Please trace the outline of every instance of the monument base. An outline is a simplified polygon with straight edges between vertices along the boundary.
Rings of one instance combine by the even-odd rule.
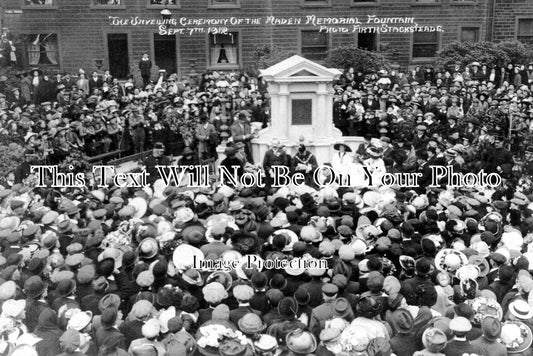
[[[329,137],[325,137],[315,136],[308,139],[305,135],[301,135],[304,137],[304,143],[307,149],[314,154],[319,165],[329,163],[334,152],[334,144],[338,142],[343,142],[352,148],[352,152],[356,150],[360,144],[364,142],[364,138],[357,136],[342,136],[340,130],[333,128],[333,136]],[[261,131],[258,138],[252,141],[253,153],[254,162],[259,163],[263,161],[264,156],[268,149],[273,139],[279,140],[281,144],[285,146],[285,150],[291,157],[296,154],[300,143],[297,137],[285,138],[275,137],[271,132],[269,127]]]

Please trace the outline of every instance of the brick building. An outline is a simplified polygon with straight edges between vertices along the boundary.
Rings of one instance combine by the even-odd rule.
[[[493,22],[491,32],[491,39],[497,42],[507,40],[517,39],[525,43],[533,44],[533,1],[529,0],[494,0],[494,9],[491,18],[493,18]]]
[[[325,57],[325,51],[340,45],[356,44],[361,47],[380,51],[403,67],[418,64],[432,63],[436,52],[446,43],[456,40],[484,40],[492,37],[496,40],[515,38],[518,25],[521,36],[533,38],[533,20],[521,20],[528,12],[533,17],[533,0],[528,0],[252,0],[3,0],[3,25],[22,38],[18,54],[24,66],[45,66],[74,73],[79,67],[88,70],[109,68],[113,76],[124,77],[135,68],[143,52],[149,53],[157,66],[186,76],[193,67],[198,72],[207,69],[230,69],[245,68],[252,63],[252,52],[259,45],[274,45],[291,50],[318,61]],[[378,33],[373,30],[365,32],[352,31],[354,25],[338,26],[334,33],[319,32],[320,26],[306,23],[307,16],[325,19],[357,18],[366,27],[369,17],[376,22],[385,18],[412,18],[419,26],[442,27],[443,32],[422,32],[408,33],[395,31]],[[166,28],[185,28],[179,24],[182,19],[228,19],[232,17],[252,20],[235,25],[227,24],[227,34],[212,34],[204,27],[203,32],[162,35],[158,24],[132,25],[140,19],[170,19],[178,22],[178,27],[171,25]],[[114,27],[109,17],[129,21],[124,25]],[[349,32],[339,32],[338,27],[346,27]],[[408,23],[397,26],[406,27],[413,25]],[[166,8],[171,14],[161,13]],[[287,25],[273,24],[285,21]],[[369,25],[382,26],[373,22]]]

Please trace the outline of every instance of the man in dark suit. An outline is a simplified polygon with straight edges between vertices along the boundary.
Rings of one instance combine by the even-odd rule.
[[[238,285],[233,288],[233,293],[239,304],[237,308],[230,310],[230,321],[236,325],[237,325],[239,320],[245,315],[249,313],[254,313],[259,314],[251,308],[249,302],[254,294],[253,288],[247,285]]]
[[[373,94],[368,94],[368,95],[367,99],[362,102],[363,106],[364,107],[366,111],[372,111],[379,110],[380,108],[379,102],[376,100],[375,99]]]
[[[248,123],[247,115],[241,112],[236,116],[236,120],[234,124],[230,126],[231,137],[235,143],[242,142],[245,146],[245,151],[248,162],[253,163],[251,140],[255,137],[252,133],[250,125]]]
[[[142,58],[139,63],[139,68],[143,82],[143,89],[147,88],[146,87],[150,82],[150,77],[152,64],[147,53],[142,54]]]
[[[98,75],[99,74],[95,71],[93,71],[92,74],[91,78],[89,81],[89,95],[90,95],[94,94],[94,90],[102,88],[103,84],[103,82]]]
[[[159,180],[159,172],[156,166],[167,166],[171,164],[170,159],[164,155],[165,147],[161,142],[155,142],[153,149],[153,153],[143,161],[143,165],[146,171],[149,175],[147,181],[148,184],[153,185],[158,178]]]
[[[290,156],[283,150],[283,146],[280,144],[279,140],[276,139],[272,141],[270,149],[266,152],[263,161],[263,167],[265,174],[265,187],[268,192],[273,184],[274,177],[272,175],[273,172],[272,169],[275,166],[284,166],[290,169]]]

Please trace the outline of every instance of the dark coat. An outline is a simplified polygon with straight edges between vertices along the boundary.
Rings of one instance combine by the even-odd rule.
[[[322,288],[324,284],[321,280],[317,278],[318,279],[314,279],[307,283],[303,284],[303,287],[306,289],[310,296],[310,300],[308,304],[309,307],[314,308],[321,304],[322,302]]]
[[[99,349],[104,346],[108,348],[120,348],[126,351],[125,337],[120,331],[113,327],[106,327],[102,326],[96,331],[95,340],[96,344]]]
[[[397,334],[390,339],[391,348],[394,353],[398,356],[413,356],[414,352],[418,351],[417,342],[414,336],[410,334]]]
[[[48,304],[44,302],[36,300],[31,299],[27,299],[25,311],[26,318],[25,319],[25,324],[27,327],[29,332],[33,332],[36,327],[37,328],[39,315],[46,309],[50,308]]]
[[[230,320],[233,324],[238,325],[238,321],[245,315],[249,313],[254,313],[259,314],[249,306],[239,306],[238,308],[231,310],[230,311]]]
[[[43,339],[37,343],[35,347],[37,352],[40,356],[54,356],[62,352],[60,346],[59,339],[64,332],[59,328],[57,314],[50,308],[45,308],[38,316],[38,323],[34,333],[38,337]]]
[[[139,63],[139,67],[141,74],[141,76],[145,77],[150,76],[151,66],[152,68],[152,62],[149,60],[141,60]]]
[[[125,337],[125,345],[128,349],[133,340],[143,338],[142,331],[143,322],[139,320],[133,320],[124,322],[119,328],[119,330]]]
[[[460,341],[455,339],[448,342],[442,353],[447,356],[463,356],[464,353],[469,354],[478,354],[477,348],[468,341]]]

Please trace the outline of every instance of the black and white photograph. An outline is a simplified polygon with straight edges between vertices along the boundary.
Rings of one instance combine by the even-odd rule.
[[[0,356],[533,356],[533,0],[0,0]]]

